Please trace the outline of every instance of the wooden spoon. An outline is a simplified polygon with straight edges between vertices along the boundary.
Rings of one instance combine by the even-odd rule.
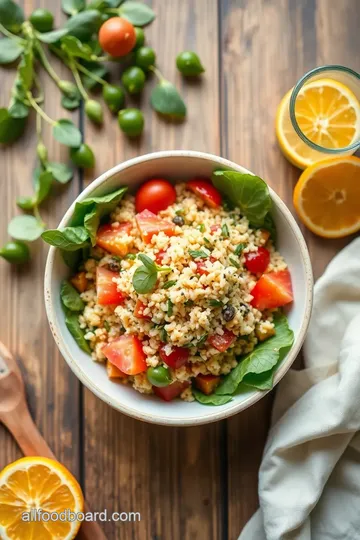
[[[56,458],[41,435],[33,421],[28,408],[26,399],[24,382],[19,368],[15,360],[3,343],[0,340],[0,419],[13,435],[21,449],[26,456],[40,456],[52,459]],[[91,522],[83,521],[77,537],[83,540],[106,540],[106,537],[97,522]],[[85,503],[85,512],[90,511],[86,503]]]

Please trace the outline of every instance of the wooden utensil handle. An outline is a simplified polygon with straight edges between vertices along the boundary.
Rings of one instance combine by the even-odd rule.
[[[2,420],[14,437],[25,456],[40,456],[52,459],[56,458],[44,439],[41,435],[32,418],[27,407],[24,402],[20,402],[16,408],[7,414],[2,414]],[[100,526],[97,522],[92,522],[84,521],[81,526],[77,538],[83,540],[107,540]],[[89,512],[89,508],[86,501],[84,511]]]

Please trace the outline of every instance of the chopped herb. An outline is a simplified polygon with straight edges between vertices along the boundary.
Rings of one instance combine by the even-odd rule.
[[[223,305],[223,303],[221,301],[213,299],[212,298],[209,302],[210,306],[215,307],[222,307]]]
[[[204,224],[200,224],[197,228],[201,231],[199,232],[204,232],[205,230],[205,226]]]
[[[240,255],[245,248],[247,244],[241,243],[237,245],[234,251],[235,256],[236,255]]]
[[[229,257],[229,262],[230,260],[231,265],[237,268],[240,268],[240,264],[235,259],[231,257]]]
[[[186,301],[184,305],[187,307],[192,307],[194,305],[194,301],[190,299]]]
[[[130,253],[128,253],[125,257],[125,259],[135,260],[136,258],[136,254]]]
[[[210,242],[210,240],[208,238],[204,237],[204,241],[209,244]]]
[[[221,235],[222,237],[227,238],[229,237],[229,231],[227,226],[226,223],[224,223],[221,228]]]
[[[192,258],[207,258],[209,257],[209,253],[208,253],[204,250],[189,250],[189,253]]]
[[[160,337],[162,342],[166,343],[168,339],[168,335],[165,329],[165,327],[162,327],[160,333]]]
[[[193,343],[192,342],[188,342],[190,343],[184,344],[181,346],[184,348],[190,348],[194,347]]]
[[[104,322],[104,326],[107,332],[111,331],[110,330],[110,326],[108,322],[108,321],[105,320]]]
[[[179,209],[175,211],[175,213],[176,215],[180,215],[184,214],[184,210],[183,209]]]
[[[206,341],[208,337],[208,334],[207,333],[205,334],[197,341],[196,346],[198,347],[204,344]]]
[[[174,305],[170,299],[168,299],[168,303],[167,314],[169,317],[172,316],[173,312],[173,307]]]
[[[169,281],[168,281],[163,285],[163,289],[168,289],[176,284],[178,282],[175,280],[171,280]]]

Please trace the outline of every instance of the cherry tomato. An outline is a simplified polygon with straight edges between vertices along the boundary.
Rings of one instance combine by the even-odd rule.
[[[136,219],[137,223],[142,239],[146,243],[150,243],[152,236],[162,231],[168,236],[173,236],[175,233],[175,225],[172,223],[162,219],[158,218],[155,214],[148,210],[143,210],[142,212],[136,215]]]
[[[187,187],[191,190],[203,200],[205,201],[207,205],[213,208],[216,208],[220,206],[222,201],[222,197],[218,191],[209,181],[198,178],[196,178],[187,182]]]
[[[125,298],[124,294],[117,290],[117,285],[112,279],[118,277],[118,273],[110,271],[104,267],[97,266],[96,283],[97,300],[100,305],[118,305],[122,303]]]
[[[189,387],[190,383],[186,381],[185,382],[175,381],[175,382],[165,387],[153,387],[153,390],[156,395],[165,401],[171,401],[175,398],[179,396],[185,389]]]
[[[102,49],[112,56],[115,57],[121,57],[126,55],[134,48],[136,41],[136,35],[134,27],[128,20],[120,17],[113,17],[103,23],[99,31],[99,41]]]
[[[165,351],[166,346],[165,344],[161,346],[159,351],[159,355],[162,361],[172,368],[175,369],[179,368],[187,362],[189,357],[189,351],[187,348],[179,347],[173,347],[171,353],[167,354]]]
[[[290,273],[287,269],[276,272],[270,272],[266,274],[263,274],[251,292],[253,299],[250,304],[261,311],[267,309],[271,309],[283,306],[293,301],[293,293]]]
[[[235,341],[236,340],[236,336],[230,331],[225,329],[223,335],[218,334],[214,334],[208,338],[208,340],[214,348],[215,348],[221,352],[223,352],[227,350]]]
[[[127,375],[135,375],[143,372],[147,370],[146,360],[146,356],[143,351],[141,341],[135,336],[122,335],[122,336],[106,345],[102,350],[103,353],[109,361],[115,365],[121,372]]]
[[[96,244],[103,249],[115,255],[124,256],[128,253],[128,244],[124,240],[124,234],[128,235],[132,229],[132,225],[129,221],[124,223],[116,224],[107,224],[100,226],[97,232],[96,240]]]
[[[144,183],[137,192],[135,200],[136,210],[137,212],[141,212],[146,209],[154,213],[158,213],[159,211],[164,210],[175,202],[176,198],[176,191],[172,184],[163,179],[153,179]]]
[[[202,392],[207,395],[209,395],[213,393],[216,388],[219,384],[221,379],[220,376],[199,374],[195,379],[194,382],[195,382],[195,386]]]
[[[137,300],[134,311],[135,318],[136,317],[140,319],[151,320],[151,317],[148,315],[144,315],[143,311],[147,306],[139,300]]]
[[[245,254],[245,267],[251,272],[255,274],[264,273],[270,261],[270,254],[268,250],[263,247],[258,247],[257,251],[251,252]]]

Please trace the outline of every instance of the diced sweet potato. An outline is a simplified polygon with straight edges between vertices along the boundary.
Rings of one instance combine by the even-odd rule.
[[[255,328],[255,332],[256,336],[260,342],[264,341],[274,335],[275,335],[275,328],[273,327],[262,329],[260,324],[257,324]]]
[[[78,291],[78,292],[82,293],[86,290],[88,283],[88,281],[86,277],[86,273],[83,271],[76,274],[70,279],[71,283]]]
[[[208,395],[212,394],[220,382],[220,376],[199,374],[195,379],[195,384],[198,389],[205,394]]]
[[[108,377],[111,378],[125,378],[128,376],[125,374],[121,371],[113,364],[111,362],[107,361],[106,365]]]

